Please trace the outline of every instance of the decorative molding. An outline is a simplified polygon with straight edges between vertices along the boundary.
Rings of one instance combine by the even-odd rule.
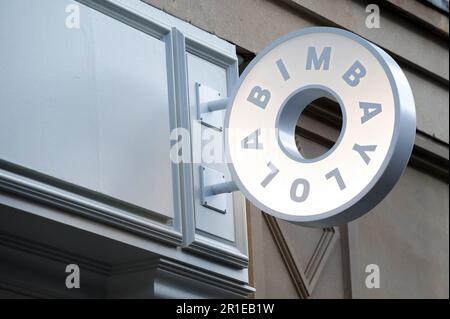
[[[191,132],[189,105],[189,99],[187,77],[187,68],[185,54],[185,37],[178,29],[173,28],[167,41],[167,46],[169,90],[170,103],[171,111],[174,112],[172,119],[171,128],[183,128]],[[176,185],[174,200],[176,206],[179,210],[179,214],[181,229],[183,236],[183,246],[187,245],[193,240],[192,229],[195,224],[193,215],[194,209],[193,176],[192,164],[183,162],[179,164],[173,164],[173,173],[175,177],[173,180]]]
[[[81,195],[77,194],[77,187],[73,186],[73,191],[65,190],[46,183],[39,182],[31,178],[12,173],[1,169],[3,162],[0,162],[0,191],[6,191],[27,199],[72,212],[90,219],[94,220],[120,228],[160,241],[173,245],[177,245],[181,244],[181,234],[175,231],[168,226],[150,220],[153,215],[149,214],[147,219],[132,213],[136,211],[134,206],[129,208],[129,210],[112,206],[112,203],[105,203],[101,202],[97,199],[91,199],[85,194]]]
[[[124,276],[138,274],[147,274],[143,276],[153,283],[154,294],[153,297],[160,298],[183,298],[187,295],[194,296],[201,296],[200,291],[206,288],[210,293],[214,291],[216,296],[231,295],[238,298],[245,298],[255,290],[244,282],[235,280],[215,272],[195,267],[189,264],[178,261],[174,259],[155,257],[155,258],[138,262],[134,262],[111,266],[110,278],[117,276]],[[170,291],[170,295],[160,292],[161,289]],[[172,289],[165,289],[170,286]]]
[[[5,256],[1,255],[5,248],[17,255],[21,256],[20,261],[24,264],[17,265],[19,269],[26,264],[32,265],[38,267],[46,267],[42,265],[54,264],[61,265],[60,273],[48,270],[47,272],[56,276],[61,276],[64,272],[65,265],[76,263],[82,270],[101,277],[109,276],[110,270],[109,265],[69,252],[58,249],[44,244],[29,240],[25,240],[9,234],[0,233],[0,260],[6,257],[6,263],[9,253]],[[72,291],[65,288],[63,280],[61,283],[61,289],[56,288],[55,284],[43,285],[31,279],[35,278],[40,281],[36,274],[22,274],[15,271],[15,275],[11,276],[8,271],[8,268],[4,269],[0,274],[0,290],[4,290],[27,297],[41,299],[49,298],[50,299],[60,298],[64,299],[85,296],[76,291]],[[35,264],[37,256],[41,262]],[[23,281],[22,275],[28,279]]]
[[[30,282],[24,282],[16,280],[12,280],[3,278],[0,278],[0,290],[4,290],[27,297],[37,299],[66,299],[72,297],[68,295],[54,289],[50,289],[42,287],[30,287]]]
[[[305,270],[306,277],[309,279],[309,288],[312,293],[316,285],[325,264],[335,244],[339,237],[338,233],[335,228],[324,228],[321,237],[318,242],[313,254],[306,267]]]
[[[186,46],[186,52],[187,52],[202,58],[214,64],[226,69],[237,61],[235,57],[230,56],[207,46],[196,40],[191,38],[186,38],[185,44]]]
[[[302,268],[296,261],[292,254],[288,244],[285,239],[279,226],[275,218],[263,212],[262,214],[267,224],[284,262],[289,273],[293,281],[293,283],[299,297],[303,299],[309,298],[311,294],[308,283],[308,280]]]
[[[447,39],[449,35],[448,12],[445,13],[423,3],[423,1],[414,1],[392,0],[376,0],[381,3],[391,10],[395,11],[395,13],[403,15],[414,23],[422,24],[424,28],[432,31],[443,38]]]
[[[124,4],[116,3],[112,1],[106,0],[75,0],[87,6],[113,18],[132,27],[161,40],[170,30],[169,28],[160,24],[154,22],[140,15],[135,12],[131,8],[127,8]]]
[[[111,265],[88,258],[33,241],[22,239],[8,234],[0,233],[0,246],[6,247],[30,257],[38,256],[50,261],[56,262],[64,265],[74,263],[80,266],[83,271],[88,271],[106,278],[114,278],[117,276],[123,276],[146,273],[151,275],[148,279],[149,288],[154,288],[152,282],[157,281],[162,272],[169,275],[169,277],[170,285],[175,287],[181,278],[184,283],[180,284],[179,292],[183,294],[190,294],[192,291],[183,291],[183,289],[191,288],[195,290],[195,286],[207,286],[211,290],[221,291],[240,298],[245,298],[255,290],[250,287],[244,282],[232,279],[224,275],[208,270],[196,267],[176,260],[163,258],[156,256],[147,259],[134,261]],[[36,285],[32,282],[24,282],[9,279],[6,272],[5,277],[0,277],[0,289],[2,289],[36,298],[72,298],[77,296],[64,290],[50,289]],[[186,281],[189,281],[189,285],[186,285]]]
[[[161,259],[157,266],[158,270],[169,272],[170,274],[179,276],[199,282],[215,288],[229,292],[239,297],[246,298],[250,293],[254,292],[254,288],[250,287],[244,282],[236,281],[219,274],[195,268],[189,265],[172,260],[165,259]]]
[[[45,258],[57,262],[65,264],[70,264],[75,263],[81,267],[79,268],[85,269],[98,274],[105,275],[109,274],[111,268],[105,263],[99,262],[95,260],[78,255],[65,251],[40,243],[34,241],[26,240],[20,238],[9,234],[0,233],[0,246],[6,247],[29,254]]]
[[[318,280],[330,254],[338,238],[338,233],[335,228],[325,228],[319,241],[305,269],[300,265],[292,253],[292,249],[286,240],[284,235],[278,224],[277,219],[265,213],[262,213],[285,264],[288,271],[293,281],[294,286],[300,298],[309,298],[312,294]]]
[[[218,242],[218,241],[207,238],[196,233],[196,240],[192,242],[189,246],[185,247],[184,250],[194,252],[222,262],[238,268],[244,268],[248,267],[248,257],[237,249],[236,247]]]
[[[449,149],[448,144],[444,144],[432,138],[421,132],[417,132],[416,139],[411,158],[410,159],[410,165],[442,180],[447,183],[449,182]]]

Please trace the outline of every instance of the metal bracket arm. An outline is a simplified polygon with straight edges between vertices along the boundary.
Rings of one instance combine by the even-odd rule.
[[[225,182],[213,185],[210,186],[211,191],[212,195],[216,195],[226,193],[230,193],[239,190],[237,186],[233,181],[228,181],[230,182]]]
[[[214,100],[207,103],[207,107],[210,112],[225,110],[227,107],[229,100],[229,98],[222,98],[220,99]]]
[[[229,98],[221,96],[221,93],[214,89],[210,88],[205,85],[200,83],[196,83],[196,99],[198,119],[205,125],[212,128],[222,131],[224,123],[224,110],[226,110],[229,100]]]
[[[209,208],[222,213],[226,213],[227,209],[227,194],[238,190],[237,185],[232,181],[224,181],[225,177],[222,172],[203,166],[200,169],[200,185],[201,201],[202,205]]]

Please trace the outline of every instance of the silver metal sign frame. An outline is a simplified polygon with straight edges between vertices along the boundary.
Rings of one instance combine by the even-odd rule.
[[[293,216],[266,206],[248,190],[236,170],[230,154],[229,134],[225,134],[225,151],[231,176],[241,191],[252,203],[265,212],[280,218],[307,226],[318,227],[328,227],[346,223],[357,218],[366,213],[378,204],[391,190],[399,179],[405,169],[411,154],[415,138],[416,122],[415,107],[413,95],[407,79],[398,64],[384,51],[375,45],[352,33],[344,30],[326,27],[312,27],[293,32],[280,38],[261,51],[247,67],[241,76],[234,93],[229,102],[224,125],[225,129],[229,128],[231,111],[233,107],[240,107],[235,104],[235,98],[247,76],[263,57],[283,43],[294,38],[312,34],[331,33],[346,37],[358,43],[367,49],[380,63],[388,77],[393,92],[395,104],[395,127],[388,153],[376,175],[365,188],[360,191],[358,195],[343,205],[324,213],[308,216]],[[325,201],[327,194],[323,194]]]

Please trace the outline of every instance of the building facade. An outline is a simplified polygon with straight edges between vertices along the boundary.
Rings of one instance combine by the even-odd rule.
[[[0,297],[9,298],[449,298],[448,228],[449,212],[448,177],[449,145],[449,114],[448,1],[348,0],[143,0],[54,0],[1,1],[0,8],[0,233]],[[410,163],[393,191],[372,212],[346,225],[323,229],[300,227],[259,211],[237,191],[224,196],[225,211],[217,211],[201,201],[202,167],[214,168],[230,179],[226,163],[206,164],[193,158],[205,151],[211,138],[221,139],[221,131],[201,124],[198,106],[198,84],[212,88],[224,96],[230,96],[241,72],[261,49],[285,33],[310,26],[330,26],[349,30],[380,46],[398,62],[406,75],[414,93],[417,116],[416,139]],[[301,114],[296,131],[299,151],[314,157],[332,147],[342,127],[342,117],[333,101],[317,100]],[[174,150],[190,158],[179,162],[171,160]],[[182,140],[183,150],[176,148]]]

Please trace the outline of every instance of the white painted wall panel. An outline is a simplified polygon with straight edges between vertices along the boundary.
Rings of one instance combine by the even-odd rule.
[[[199,198],[200,184],[199,175],[200,163],[193,163],[194,174],[195,202],[195,216],[196,228],[204,232],[226,239],[231,242],[235,241],[233,206],[232,201],[232,195],[228,193],[227,198],[229,210],[224,214],[209,209],[201,205]],[[197,113],[195,83],[201,83],[220,92],[222,96],[227,96],[227,80],[226,69],[195,55],[188,53],[187,60],[189,83],[189,93],[191,117],[193,121],[197,121]],[[202,135],[201,137],[193,135],[193,139],[198,141],[202,138],[201,149],[194,147],[194,152],[199,151],[203,152],[209,148],[207,145],[213,141],[223,141],[222,132],[201,125]],[[221,171],[226,176],[226,180],[230,180],[230,176],[225,164],[212,163],[206,165],[211,168]]]
[[[1,1],[0,9],[0,158],[52,176],[171,217],[173,213],[170,158],[169,160],[169,115],[165,47],[164,42],[126,25],[114,19],[80,4],[80,28],[67,29],[65,24],[67,4],[78,3],[73,1],[42,1],[21,0],[17,1]]]

